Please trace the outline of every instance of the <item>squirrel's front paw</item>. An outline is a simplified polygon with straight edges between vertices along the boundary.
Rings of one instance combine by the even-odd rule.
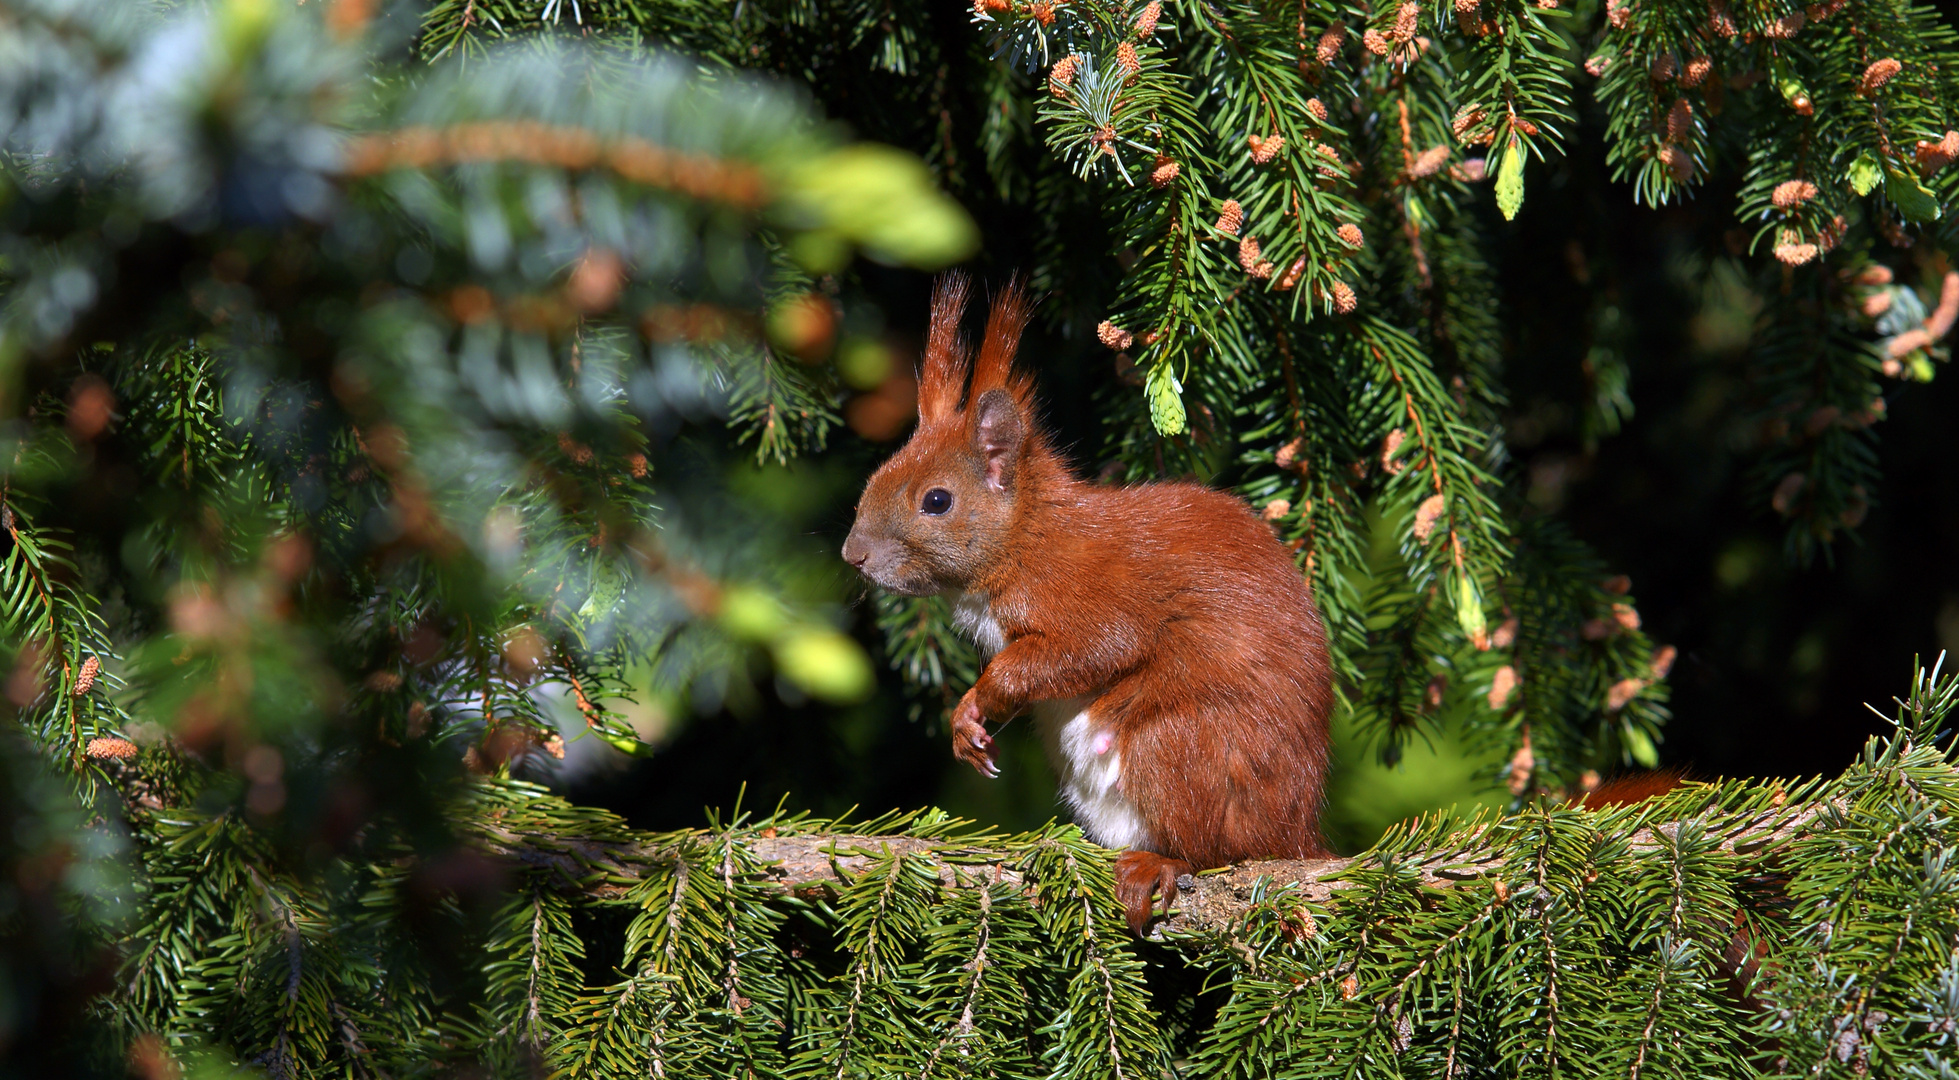
[[[983,775],[992,778],[998,776],[997,751],[994,741],[985,729],[984,718],[977,707],[974,693],[970,690],[956,707],[951,719],[951,726],[954,754],[957,759],[972,766]]]

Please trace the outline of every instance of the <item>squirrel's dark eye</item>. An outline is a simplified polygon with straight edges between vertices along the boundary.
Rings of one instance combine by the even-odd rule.
[[[952,494],[943,488],[935,488],[930,490],[924,495],[921,505],[921,512],[934,516],[946,513],[952,507]]]

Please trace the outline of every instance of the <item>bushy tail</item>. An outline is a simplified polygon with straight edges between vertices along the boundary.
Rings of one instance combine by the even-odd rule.
[[[1573,804],[1587,809],[1598,809],[1631,805],[1661,796],[1679,787],[1687,781],[1685,770],[1676,768],[1623,775],[1604,782],[1598,787],[1573,800]]]

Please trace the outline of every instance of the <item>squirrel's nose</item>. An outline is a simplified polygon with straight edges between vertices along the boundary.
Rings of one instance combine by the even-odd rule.
[[[853,567],[861,570],[869,558],[869,551],[853,532],[846,540],[842,548],[842,557]]]

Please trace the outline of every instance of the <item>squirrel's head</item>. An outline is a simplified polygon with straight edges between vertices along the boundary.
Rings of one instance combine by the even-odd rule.
[[[1031,455],[1040,438],[1034,424],[1032,380],[1014,369],[1015,351],[1031,310],[1023,289],[1012,283],[994,301],[976,362],[971,361],[958,329],[968,296],[968,282],[962,275],[942,276],[934,292],[930,331],[920,379],[918,427],[904,447],[872,475],[859,502],[855,522],[842,550],[844,559],[879,586],[901,594],[919,596],[966,588],[1004,553]]]

